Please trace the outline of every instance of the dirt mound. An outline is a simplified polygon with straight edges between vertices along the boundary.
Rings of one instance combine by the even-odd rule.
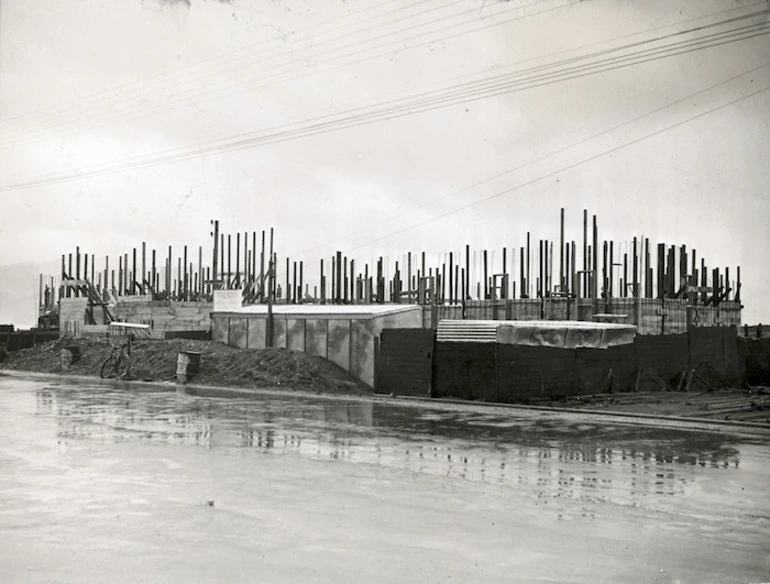
[[[131,357],[131,379],[145,381],[171,381],[175,379],[178,353],[182,351],[201,352],[200,369],[190,383],[219,386],[257,388],[277,387],[322,393],[355,394],[371,393],[371,389],[331,362],[308,354],[281,349],[249,350],[232,348],[216,342],[179,339],[163,340],[144,339],[133,341]],[[83,338],[79,339],[61,339],[39,345],[33,348],[9,353],[0,364],[1,369],[92,376],[99,376],[101,366],[113,348],[106,338]],[[71,349],[78,356],[70,366],[62,364],[61,349]]]

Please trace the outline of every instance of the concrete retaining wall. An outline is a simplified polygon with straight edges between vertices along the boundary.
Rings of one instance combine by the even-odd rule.
[[[415,309],[391,314],[355,317],[350,315],[335,317],[334,313],[309,315],[275,314],[274,319],[274,347],[303,352],[328,359],[370,386],[374,386],[375,366],[375,350],[380,333],[386,328],[422,328],[421,312]],[[249,349],[266,349],[267,317],[263,314],[213,313],[212,318],[212,340],[237,347]]]

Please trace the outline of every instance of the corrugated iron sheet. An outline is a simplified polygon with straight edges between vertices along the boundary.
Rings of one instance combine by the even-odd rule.
[[[495,343],[497,339],[497,330],[501,321],[467,320],[443,320],[439,322],[437,329],[437,342],[472,342]]]

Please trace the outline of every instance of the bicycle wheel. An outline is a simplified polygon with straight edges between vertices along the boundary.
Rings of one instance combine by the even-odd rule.
[[[115,368],[115,364],[116,366],[114,355],[111,354],[104,362],[101,367],[100,374],[101,378],[109,378],[114,376]]]
[[[120,379],[124,378],[127,374],[129,369],[130,363],[130,357],[125,353],[121,353],[118,358],[116,363],[114,372],[116,377]]]

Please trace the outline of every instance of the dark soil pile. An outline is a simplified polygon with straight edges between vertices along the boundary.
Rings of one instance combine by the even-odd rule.
[[[179,339],[163,340],[141,339],[132,341],[130,380],[169,382],[176,379],[178,353],[183,351],[200,352],[200,369],[189,383],[227,387],[266,388],[276,387],[321,393],[352,394],[371,393],[371,389],[342,369],[329,361],[303,353],[283,349],[249,350],[233,348],[216,342]],[[8,353],[0,363],[0,369],[89,376],[99,376],[102,364],[113,349],[108,338],[95,338],[63,339],[38,345],[34,348]],[[80,355],[71,365],[64,364],[61,355],[62,349],[74,349]]]

